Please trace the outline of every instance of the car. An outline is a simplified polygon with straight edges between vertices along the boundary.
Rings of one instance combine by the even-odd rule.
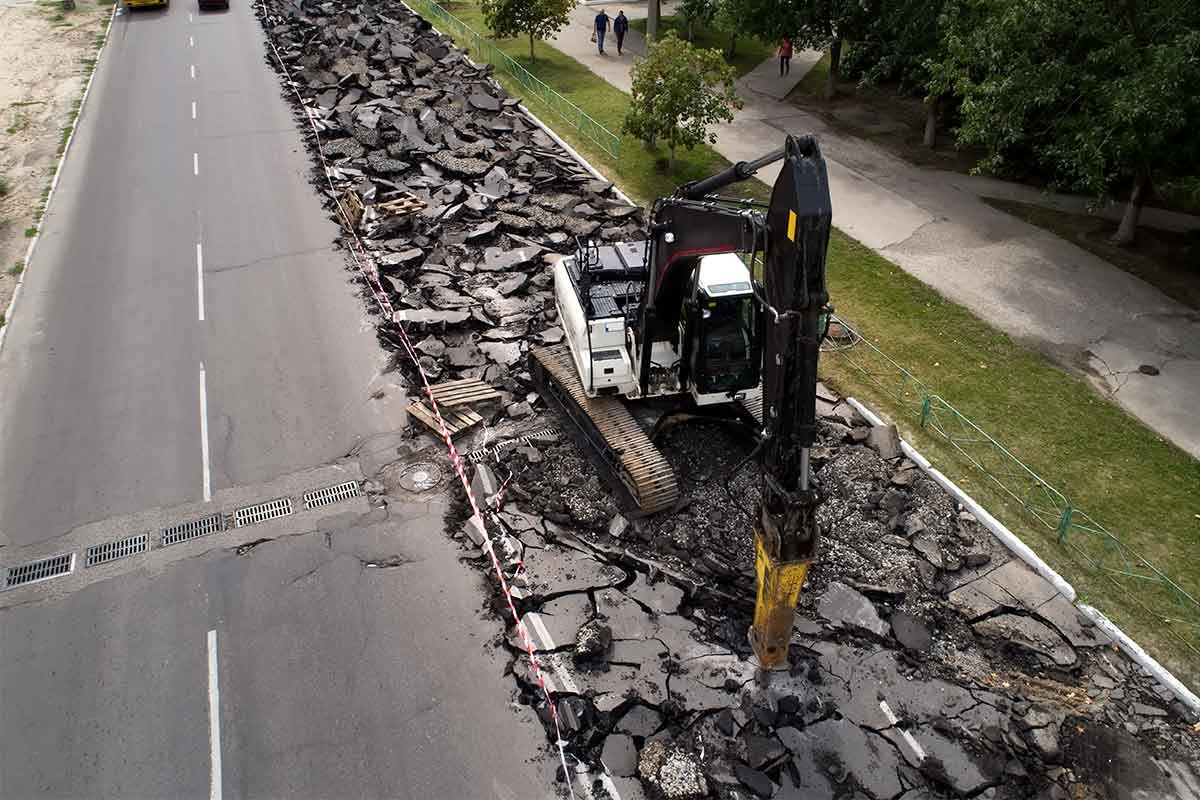
[[[229,0],[197,0],[199,10],[217,9],[228,10],[230,6],[229,4]]]

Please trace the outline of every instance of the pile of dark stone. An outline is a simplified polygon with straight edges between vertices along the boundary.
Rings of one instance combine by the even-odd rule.
[[[749,456],[754,437],[734,423],[693,423],[668,430],[659,443],[681,479],[681,501],[669,512],[641,518],[572,438],[515,447],[476,474],[476,494],[495,508],[488,516],[521,613],[552,639],[539,656],[545,667],[571,675],[575,687],[552,698],[577,768],[601,772],[622,798],[1003,798],[1188,797],[1200,751],[1190,712],[1121,653],[1046,582],[1007,553],[980,524],[898,451],[894,430],[873,428],[830,392],[823,389],[821,439],[813,460],[823,494],[821,548],[798,609],[788,669],[762,680],[753,667],[746,635],[753,603],[752,520],[759,485]],[[382,342],[395,349],[401,323],[413,338],[431,380],[476,377],[506,389],[505,416],[522,419],[538,414],[523,361],[529,346],[560,341],[548,262],[573,250],[576,235],[607,241],[641,239],[642,216],[556,144],[477,66],[401,4],[268,0],[262,21],[303,98],[298,118],[319,128],[333,192],[314,148],[314,182],[331,207],[364,207],[357,227],[397,317],[377,320]],[[511,627],[508,639],[519,697],[550,723],[548,709]],[[450,528],[486,573],[490,561],[461,496]],[[391,213],[403,199],[417,212]]]
[[[482,472],[505,491],[493,522],[529,569],[520,608],[538,614],[557,644],[576,643],[568,658],[560,648],[541,657],[572,671],[581,692],[559,697],[561,717],[573,721],[572,750],[584,763],[609,771],[622,797],[934,798],[943,797],[1038,798],[1200,797],[1200,789],[1186,785],[1200,774],[1200,743],[1193,714],[1122,652],[1045,579],[1008,553],[986,529],[900,452],[894,427],[874,427],[822,386],[820,442],[814,453],[815,478],[823,493],[821,550],[801,596],[788,670],[760,681],[746,637],[754,593],[751,517],[758,491],[755,469],[742,463],[753,447],[752,433],[734,424],[690,423],[671,429],[659,444],[680,477],[681,498],[673,511],[645,518],[628,508],[571,438],[519,447]],[[530,704],[538,701],[528,666],[515,648],[516,672]],[[674,789],[664,788],[665,774],[679,779]]]
[[[575,250],[577,237],[601,242],[642,238],[642,212],[618,198],[610,182],[596,178],[531,120],[491,77],[491,66],[479,66],[399,2],[357,4],[308,0],[268,0],[262,21],[303,98],[301,113],[317,125],[334,192],[320,168],[313,178],[331,208],[364,206],[358,228],[379,280],[396,312],[396,320],[378,319],[380,339],[389,349],[400,350],[398,324],[403,324],[420,355],[421,367],[432,381],[477,377],[507,390],[508,412],[518,418],[532,414],[529,375],[523,371],[528,346],[560,342],[548,262]],[[387,213],[388,204],[404,198],[419,200],[424,209],[413,213]],[[401,350],[394,366],[411,375],[411,365]]]

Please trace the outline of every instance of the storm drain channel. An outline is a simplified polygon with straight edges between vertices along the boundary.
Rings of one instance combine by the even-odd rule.
[[[7,568],[5,574],[3,589],[7,589],[33,583],[68,574],[74,571],[75,554],[70,552]]]
[[[280,498],[254,505],[237,509],[235,513],[235,527],[239,528],[290,515],[293,511],[293,504],[291,498]]]
[[[303,498],[305,510],[310,510],[361,496],[358,481],[349,481],[338,485],[319,489],[306,493]]]
[[[5,568],[1,573],[0,591],[70,574],[74,571],[76,553],[69,552]],[[84,552],[84,567],[92,567],[130,556],[146,552],[151,549],[151,533],[140,533],[123,538],[87,547]],[[160,530],[158,547],[165,547],[222,531],[227,528],[226,517],[219,512],[201,518],[189,520]],[[294,509],[293,500],[288,496],[237,509],[233,515],[234,528],[240,528],[291,515]],[[312,510],[362,496],[359,481],[354,480],[306,492],[303,496],[304,510]]]
[[[150,538],[149,533],[142,533],[119,540],[88,547],[86,551],[84,564],[85,568],[94,566],[148,550]]]
[[[200,519],[190,520],[161,530],[161,546],[167,546],[186,541],[223,530],[224,526],[223,516],[218,513]]]

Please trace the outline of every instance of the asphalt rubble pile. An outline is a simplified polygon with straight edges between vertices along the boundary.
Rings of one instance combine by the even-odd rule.
[[[821,443],[814,453],[815,476],[824,495],[821,548],[798,609],[788,669],[763,679],[754,668],[746,635],[753,603],[752,518],[759,488],[750,455],[753,433],[734,423],[689,423],[666,430],[659,443],[681,479],[682,497],[673,510],[648,518],[634,513],[573,437],[561,436],[509,448],[475,471],[475,486],[527,627],[537,635],[543,666],[573,677],[553,697],[577,769],[605,773],[622,798],[1056,798],[1177,797],[1200,753],[1190,712],[1121,653],[1045,581],[1007,553],[978,522],[899,452],[894,429],[870,427],[845,401],[821,387]],[[576,236],[606,241],[642,239],[642,215],[555,144],[481,68],[401,4],[268,1],[262,21],[303,99],[297,119],[319,128],[333,193],[314,148],[314,180],[333,213],[338,201],[353,211],[372,274],[386,290],[397,316],[376,319],[382,343],[398,350],[400,324],[412,337],[430,381],[477,377],[504,389],[504,401],[489,419],[488,431],[518,432],[561,423],[541,409],[524,364],[529,347],[563,340],[554,309],[549,263],[574,249]],[[483,537],[460,492],[449,527],[469,558],[488,570]],[[520,697],[550,723],[550,715],[511,625],[507,639]],[[394,366],[416,381],[410,362],[398,352]],[[397,214],[398,200],[418,211]]]
[[[401,347],[398,325],[403,324],[420,355],[421,367],[431,381],[477,377],[506,390],[504,413],[519,419],[533,414],[530,376],[523,368],[529,345],[561,342],[547,263],[575,249],[576,236],[598,241],[634,240],[642,236],[642,212],[618,199],[610,182],[596,178],[523,113],[490,76],[491,67],[477,65],[400,3],[288,2],[269,2],[262,22],[285,63],[303,102],[302,114],[316,124],[335,189],[332,193],[320,166],[313,178],[331,210],[362,208],[356,229],[370,258],[367,267],[386,291],[396,318],[377,320],[380,341],[398,354],[394,366],[412,378],[415,374]],[[416,200],[422,208],[409,214],[389,211],[402,200]]]

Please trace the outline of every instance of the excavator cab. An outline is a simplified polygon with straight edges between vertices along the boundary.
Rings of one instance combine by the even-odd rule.
[[[759,385],[761,372],[761,342],[758,305],[754,295],[749,271],[737,254],[727,253],[702,257],[694,271],[690,295],[682,322],[690,339],[684,349],[688,354],[689,387],[697,405],[727,403],[738,395]]]

